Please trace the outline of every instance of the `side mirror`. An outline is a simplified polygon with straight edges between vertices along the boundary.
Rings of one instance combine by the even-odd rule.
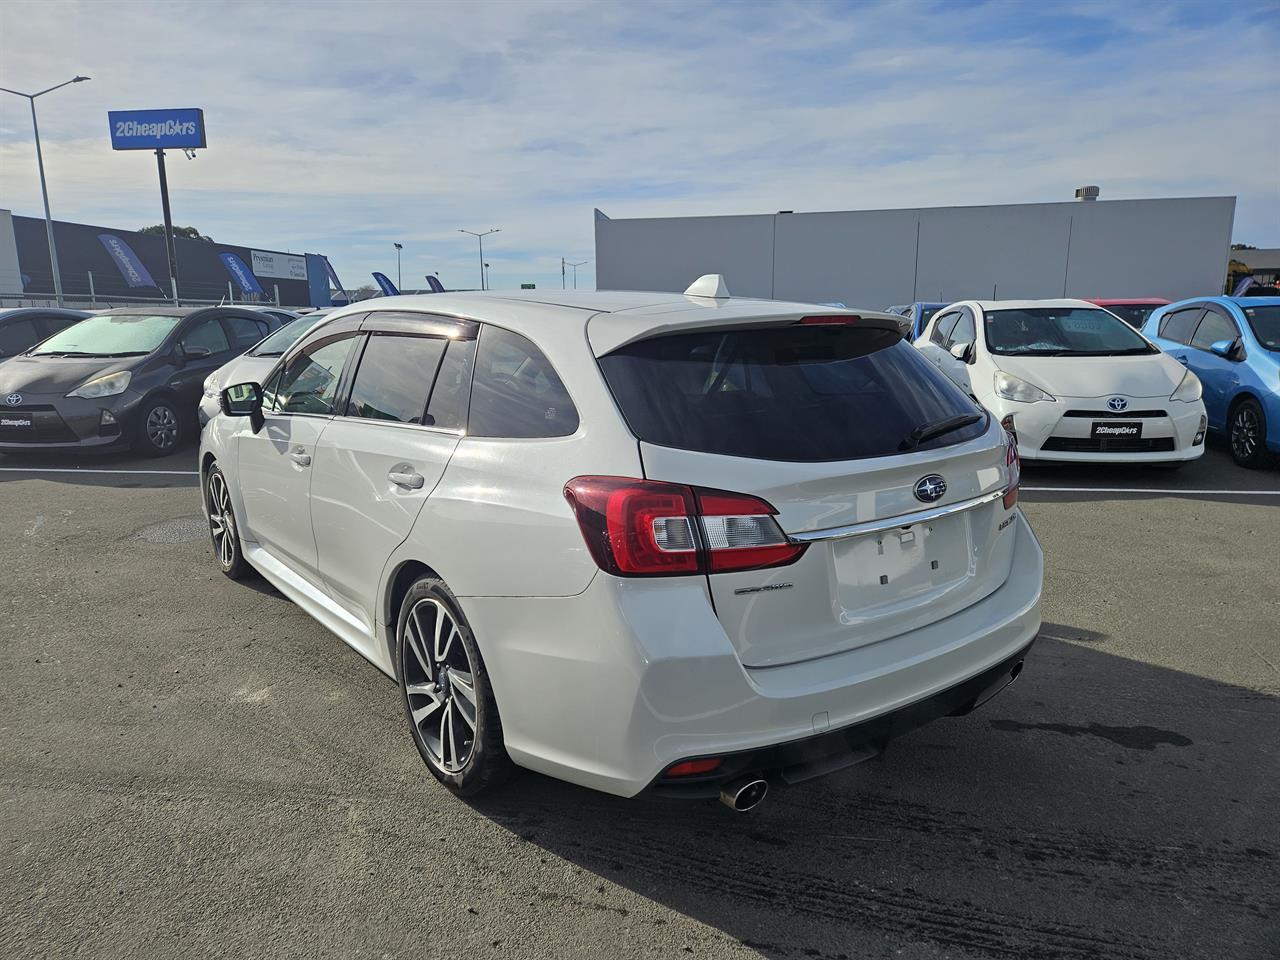
[[[230,386],[222,390],[220,396],[220,407],[223,414],[230,417],[249,417],[251,428],[256,435],[265,423],[262,411],[262,387],[254,381]]]
[[[956,359],[968,364],[973,363],[974,344],[971,340],[970,342],[957,342],[951,346],[949,352]]]
[[[1212,343],[1210,347],[1211,352],[1233,362],[1239,362],[1244,359],[1243,345],[1239,338],[1231,340],[1225,340]]]
[[[205,358],[212,355],[212,349],[206,346],[190,346],[183,343],[179,349],[180,354],[184,360],[189,360]]]

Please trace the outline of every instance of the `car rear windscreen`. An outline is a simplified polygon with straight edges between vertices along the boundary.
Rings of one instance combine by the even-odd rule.
[[[913,431],[966,415],[981,414],[982,409],[894,331],[852,326],[795,326],[713,331],[657,337],[626,345],[598,361],[631,431],[641,440],[663,446],[743,458],[804,462],[836,461],[895,455],[911,447]],[[967,441],[986,431],[984,415],[972,423],[919,443],[914,449],[923,450]]]

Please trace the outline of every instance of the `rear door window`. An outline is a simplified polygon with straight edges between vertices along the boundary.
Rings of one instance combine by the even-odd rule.
[[[1189,343],[1197,322],[1204,311],[1204,307],[1195,307],[1176,311],[1167,315],[1160,321],[1159,334],[1162,338],[1185,344]]]
[[[346,413],[350,417],[414,424],[424,424],[428,398],[446,343],[445,339],[374,334],[370,337],[355,375]]]
[[[578,430],[578,414],[561,380],[541,351],[527,338],[495,326],[485,325],[481,331],[472,386],[467,432],[471,437],[544,438],[567,436]]]
[[[476,349],[476,340],[449,340],[435,382],[428,407],[428,423],[438,428],[463,431],[466,427],[472,373]]]
[[[967,396],[894,331],[872,328],[797,325],[788,327],[705,332],[658,337],[630,344],[598,361],[631,431],[642,441],[669,447],[746,458],[800,462],[838,461],[899,454],[916,428],[982,412]],[[986,431],[986,417],[981,415],[974,423],[921,443],[916,449],[934,448],[970,440]]]

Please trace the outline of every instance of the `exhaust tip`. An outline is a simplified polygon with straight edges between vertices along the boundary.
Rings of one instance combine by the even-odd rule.
[[[766,797],[769,783],[757,776],[747,776],[724,785],[720,794],[720,799],[723,804],[738,812],[747,812],[760,804]]]
[[[1024,661],[1018,660],[1013,666],[1010,672],[1009,681],[1011,683],[1018,678],[1023,669]]]

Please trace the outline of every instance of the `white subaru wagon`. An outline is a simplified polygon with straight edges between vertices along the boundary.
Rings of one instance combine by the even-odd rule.
[[[412,740],[432,774],[461,796],[476,795],[523,767],[612,794],[719,798],[738,810],[756,805],[773,783],[797,783],[876,756],[889,739],[931,720],[972,711],[1017,676],[1040,625],[1043,553],[1017,504],[1019,465],[1015,443],[999,423],[910,346],[892,315],[729,297],[722,281],[711,276],[681,294],[618,292],[403,296],[345,307],[302,337],[260,383],[230,385],[202,435],[200,460],[205,506],[218,564],[233,579],[255,571],[398,683]]]

